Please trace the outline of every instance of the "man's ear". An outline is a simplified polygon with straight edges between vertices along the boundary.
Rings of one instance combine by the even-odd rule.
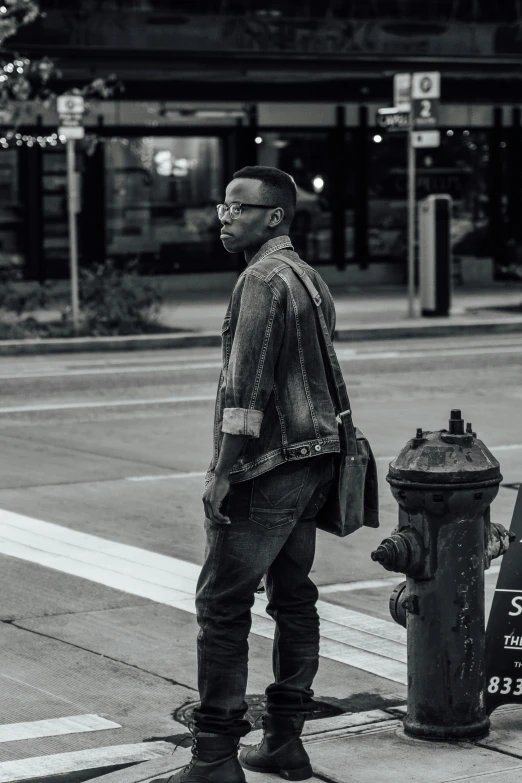
[[[269,224],[271,227],[275,227],[281,224],[284,220],[284,210],[280,207],[275,208],[270,215]]]

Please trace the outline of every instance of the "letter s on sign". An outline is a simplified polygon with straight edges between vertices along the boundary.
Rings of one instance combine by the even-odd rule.
[[[522,614],[522,596],[517,596],[512,599],[512,607],[513,607],[515,611],[510,611],[509,614],[511,616],[517,616],[521,614]]]

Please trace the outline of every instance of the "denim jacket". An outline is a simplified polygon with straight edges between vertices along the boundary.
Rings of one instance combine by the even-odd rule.
[[[277,237],[264,244],[238,279],[231,296],[222,327],[222,369],[219,382],[215,409],[213,458],[207,473],[206,484],[212,479],[224,433],[251,436],[230,473],[230,482],[235,483],[251,479],[287,461],[293,461],[340,450],[337,422],[323,362],[313,303],[305,287],[294,271],[283,260],[272,258],[274,254],[292,259],[304,267],[321,296],[324,316],[333,338],[335,327],[335,307],[330,291],[318,273],[294,253],[289,237]]]

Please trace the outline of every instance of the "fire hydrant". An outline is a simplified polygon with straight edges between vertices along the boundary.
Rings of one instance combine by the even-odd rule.
[[[489,719],[485,711],[485,623],[484,570],[489,567],[492,559],[505,553],[512,538],[502,525],[490,522],[490,506],[497,494],[502,477],[499,464],[469,425],[465,429],[460,410],[452,410],[448,430],[425,432],[420,429],[390,465],[387,479],[399,507],[399,527],[370,555],[388,570],[406,574],[407,580],[395,589],[390,601],[390,610],[395,620],[407,628],[408,700],[404,727],[406,734],[427,739],[454,740],[483,737],[489,732]]]

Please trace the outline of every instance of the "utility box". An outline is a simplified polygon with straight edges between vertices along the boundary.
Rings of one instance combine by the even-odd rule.
[[[419,271],[421,310],[422,315],[428,317],[449,315],[451,303],[451,290],[452,282],[450,233],[451,223],[451,196],[444,194],[432,194],[419,203]]]

